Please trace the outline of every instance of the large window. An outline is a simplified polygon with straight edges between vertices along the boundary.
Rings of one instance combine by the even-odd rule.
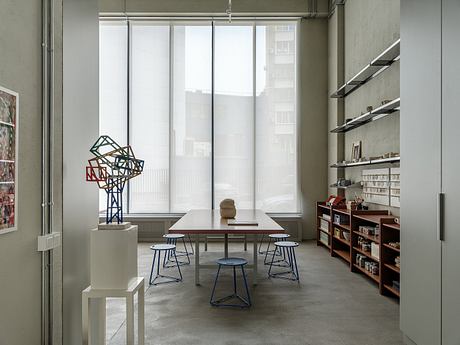
[[[144,174],[130,181],[125,199],[129,213],[179,213],[194,209],[217,207],[223,198],[234,198],[238,208],[260,208],[267,212],[282,213],[298,212],[300,208],[298,178],[297,90],[296,41],[297,23],[293,21],[267,22],[188,22],[145,21],[115,22],[101,22],[100,41],[100,132],[111,136],[123,144],[131,144],[138,157],[145,160]],[[104,209],[105,195],[100,202]]]

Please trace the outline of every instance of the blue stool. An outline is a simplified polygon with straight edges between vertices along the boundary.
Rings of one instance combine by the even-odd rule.
[[[246,277],[244,267],[248,262],[242,258],[224,258],[217,260],[217,265],[219,265],[212,292],[210,300],[210,305],[218,307],[228,307],[249,308],[251,305],[251,300]],[[219,299],[218,300],[214,300],[215,291],[220,272],[222,266],[233,267],[233,294]],[[244,282],[246,293],[246,298],[241,297],[237,292],[236,269],[237,266],[241,267],[242,274]],[[242,304],[230,304],[224,303],[232,299],[238,299]]]
[[[270,249],[272,242],[285,241],[291,236],[288,234],[281,233],[279,234],[269,234],[269,241],[265,252],[264,265],[273,265],[283,267],[289,267],[289,264],[286,258],[286,250],[275,246],[275,249],[271,250]],[[280,259],[274,261],[274,256],[283,257]],[[269,259],[268,256],[270,253],[272,256],[272,260]]]
[[[179,263],[176,256],[175,249],[176,251],[176,246],[172,244],[156,244],[158,245],[153,245],[149,248],[154,251],[152,266],[149,281],[149,285],[158,285],[166,283],[177,282],[182,282],[182,275]],[[161,258],[161,253],[164,252],[164,257],[172,255],[174,257],[179,274],[179,278],[160,274]],[[154,268],[155,266],[155,262],[157,262],[156,276],[152,280]],[[159,282],[155,281],[160,278],[164,278],[165,280]]]
[[[275,255],[272,256],[272,262],[269,269],[268,274],[269,277],[285,279],[299,282],[299,275],[295,253],[295,247],[299,247],[299,243],[290,241],[280,241],[274,243],[276,249],[283,249],[287,254],[287,262],[289,266],[289,270],[276,273],[271,273],[274,261]]]
[[[185,239],[185,235],[181,234],[166,234],[162,237],[166,239],[166,244],[171,244],[176,246],[176,252],[175,250],[176,255],[175,258],[179,257],[186,256],[187,260],[188,261],[178,261],[178,264],[182,266],[183,265],[189,265],[190,263],[190,259],[188,250],[186,244]],[[174,267],[175,265],[175,261],[174,263],[172,259],[171,252],[170,250],[167,255],[165,255],[163,262],[163,267],[166,268]],[[181,251],[177,250],[177,241],[181,239],[182,240],[185,251]],[[172,261],[173,263],[171,264]]]

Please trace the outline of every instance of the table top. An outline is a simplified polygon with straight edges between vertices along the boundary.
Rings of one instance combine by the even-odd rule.
[[[259,225],[228,225],[228,220],[220,218],[220,210],[209,210],[192,210],[187,213],[169,229],[169,233],[198,234],[264,234],[283,233],[286,231],[271,218],[261,210],[237,209],[235,220],[240,221],[255,221]]]

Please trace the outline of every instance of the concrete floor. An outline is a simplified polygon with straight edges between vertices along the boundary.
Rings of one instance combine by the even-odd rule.
[[[267,278],[267,267],[262,265],[263,257],[259,255],[259,285],[251,288],[252,308],[248,310],[216,308],[210,306],[209,301],[215,270],[201,270],[201,286],[195,286],[193,259],[191,266],[182,267],[184,282],[149,287],[146,283],[145,308],[146,344],[175,344],[179,345],[206,344],[230,344],[348,345],[394,345],[403,344],[399,324],[399,303],[393,299],[379,295],[377,287],[362,275],[349,272],[344,262],[337,258],[331,258],[326,250],[312,242],[303,242],[297,251],[301,283]],[[125,344],[124,304],[121,300],[111,299],[107,305],[107,338],[110,345]],[[147,282],[150,271],[152,255],[148,244],[140,243],[139,248],[139,274],[144,276]],[[211,262],[222,256],[223,244],[211,243],[208,252],[204,253],[202,263]],[[251,262],[252,244],[248,247],[248,252],[244,253],[242,243],[232,243],[230,247],[230,255],[246,257]],[[230,272],[224,272],[223,286],[231,289]],[[249,280],[253,273],[248,270]]]

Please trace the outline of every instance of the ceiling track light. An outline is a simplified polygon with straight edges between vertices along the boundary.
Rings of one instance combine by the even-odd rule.
[[[229,0],[228,2],[228,6],[226,10],[226,14],[228,15],[228,22],[231,23],[232,23],[232,0]]]

